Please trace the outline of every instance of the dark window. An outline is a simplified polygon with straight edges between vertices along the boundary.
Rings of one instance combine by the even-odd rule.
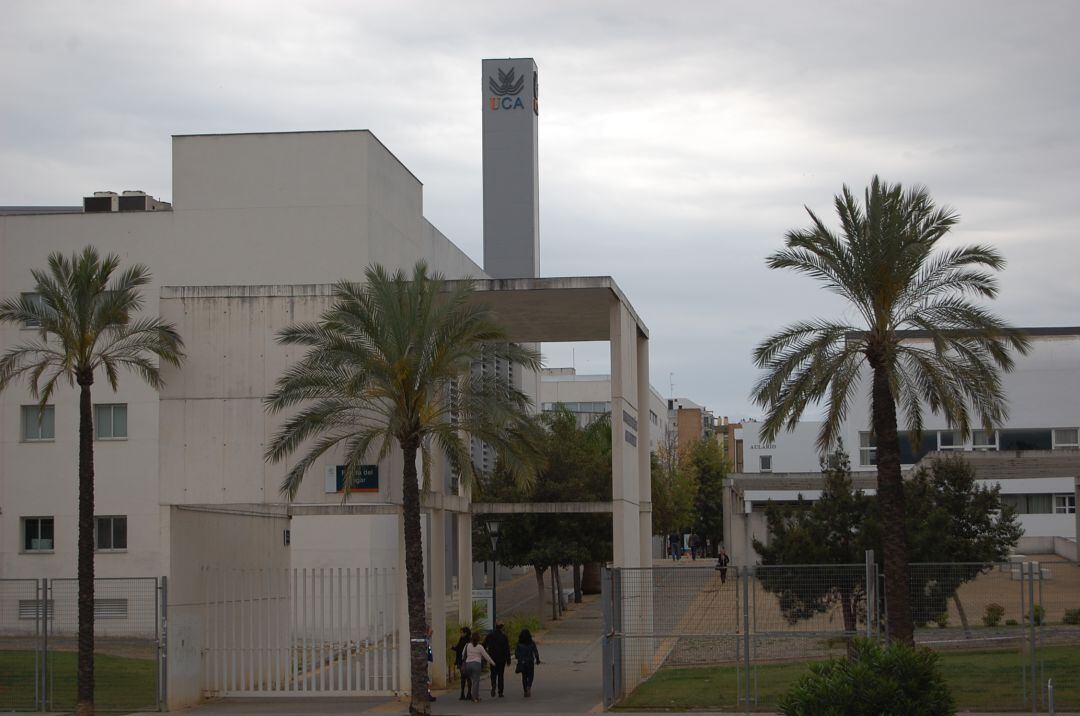
[[[1005,451],[1052,450],[1052,431],[1048,429],[1032,429],[1030,430],[999,430],[999,450]]]
[[[96,517],[95,522],[95,549],[100,551],[117,550],[127,550],[127,516],[108,516],[106,517]]]
[[[54,550],[54,521],[52,517],[28,517],[23,519],[23,550],[29,552]]]

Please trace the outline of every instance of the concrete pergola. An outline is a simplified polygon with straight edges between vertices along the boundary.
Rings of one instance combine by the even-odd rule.
[[[464,491],[456,496],[428,493],[424,504],[431,514],[431,534],[444,534],[446,512],[453,512],[458,524],[459,619],[472,620],[472,515],[538,512],[612,513],[613,523],[613,564],[622,567],[650,566],[652,522],[648,408],[649,384],[648,330],[612,277],[572,277],[568,278],[492,279],[474,281],[474,301],[488,307],[515,343],[608,341],[610,346],[612,454],[612,503],[498,504],[472,504]],[[438,683],[446,678],[445,646],[445,605],[441,589],[433,589],[431,599],[434,663],[433,677]],[[431,584],[443,584],[446,576],[441,551],[432,550]]]

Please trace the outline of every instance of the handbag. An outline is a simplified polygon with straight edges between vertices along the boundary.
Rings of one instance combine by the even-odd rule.
[[[520,661],[517,661],[515,669],[515,673],[521,673],[522,671],[522,666]]]

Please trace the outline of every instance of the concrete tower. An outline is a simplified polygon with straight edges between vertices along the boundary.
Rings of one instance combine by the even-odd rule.
[[[536,63],[530,58],[482,60],[484,271],[493,278],[522,278],[539,277],[538,91]]]

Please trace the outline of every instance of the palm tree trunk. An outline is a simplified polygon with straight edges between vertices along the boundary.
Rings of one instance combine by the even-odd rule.
[[[78,469],[79,475],[77,569],[78,585],[77,608],[78,615],[77,660],[77,716],[93,716],[95,711],[94,700],[95,683],[94,666],[94,488],[93,429],[91,387],[93,380],[93,371],[79,371],[78,382],[80,387],[79,458]]]
[[[416,465],[416,460],[419,444],[415,437],[401,442],[404,462],[403,477],[403,524],[405,548],[405,561],[410,640],[409,646],[410,664],[410,702],[409,715],[414,716],[430,714],[430,704],[427,697],[427,684],[428,668],[426,642],[427,631],[419,493]]]
[[[885,591],[887,603],[887,632],[891,642],[913,646],[913,625],[910,607],[908,550],[906,536],[906,511],[904,501],[895,401],[891,391],[888,373],[882,356],[870,356],[873,373],[872,419],[877,448],[878,502],[881,516]]]

